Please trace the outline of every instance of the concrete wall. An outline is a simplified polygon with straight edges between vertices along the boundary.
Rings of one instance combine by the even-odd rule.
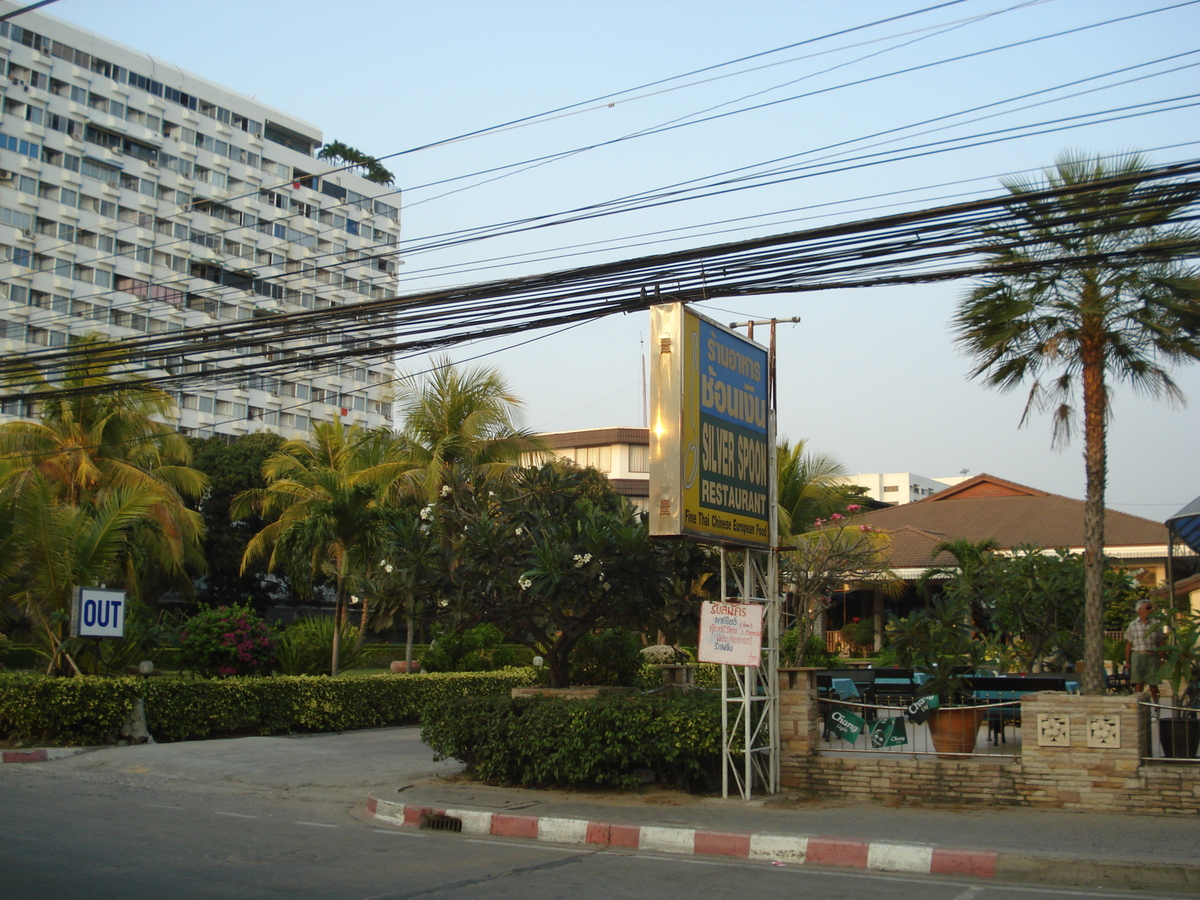
[[[1022,703],[1022,756],[1012,761],[989,758],[936,759],[897,754],[820,755],[820,727],[812,670],[783,670],[780,677],[781,781],[783,790],[821,799],[850,799],[918,805],[1008,806],[1193,815],[1200,812],[1200,764],[1142,763],[1150,748],[1149,709],[1139,703],[1141,696],[1081,696],[1047,692],[1028,695]]]

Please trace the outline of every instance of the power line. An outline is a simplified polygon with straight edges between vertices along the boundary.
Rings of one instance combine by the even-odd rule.
[[[297,365],[376,357],[453,345],[465,341],[581,322],[617,313],[641,310],[666,298],[697,302],[708,298],[940,281],[1011,270],[995,264],[974,262],[982,230],[1002,228],[1012,221],[1010,195],[1004,195],[948,206],[721,245],[394,298],[330,310],[290,314],[268,320],[194,329],[177,336],[126,342],[113,349],[112,359],[131,352],[147,361],[139,371],[147,384],[181,384],[197,380],[195,374],[152,375],[153,361],[194,351],[212,357],[217,370],[202,374],[206,380],[230,381],[255,373],[296,369]],[[1088,185],[1088,190],[1122,187],[1168,208],[1188,199],[1190,207],[1173,222],[1191,222],[1199,186],[1200,160],[1188,164]],[[31,365],[53,373],[70,360],[70,350],[55,349],[19,355],[0,362],[13,390],[6,399],[35,400],[48,395],[21,389],[20,370]],[[244,351],[257,352],[266,339],[284,347],[292,339],[318,341],[320,347],[277,361],[240,357]],[[1042,267],[1074,265],[1106,258],[1137,263],[1143,259],[1111,253],[1097,257],[1070,256],[1038,263]],[[1094,234],[1091,217],[1072,213],[1068,203],[1057,224]],[[1022,197],[1022,202],[1080,194],[1077,187],[1038,191]],[[1157,249],[1196,252],[1200,244],[1193,229],[1176,247]],[[370,341],[371,346],[346,346],[346,339]]]

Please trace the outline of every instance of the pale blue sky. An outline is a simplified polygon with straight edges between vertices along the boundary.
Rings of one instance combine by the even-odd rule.
[[[1109,154],[1138,147],[1162,164],[1200,156],[1196,90],[1200,43],[1200,5],[1096,0],[968,0],[878,26],[856,27],[939,3],[785,1],[632,2],[211,0],[202,4],[138,0],[61,0],[44,10],[250,95],[320,126],[326,135],[380,157],[803,41],[812,43],[571,110],[571,115],[386,160],[403,191],[404,291],[543,271],[779,232],[994,193],[999,175],[1047,166],[1064,147]],[[800,315],[804,322],[780,330],[780,433],[837,457],[851,472],[910,471],[930,476],[986,472],[1079,499],[1084,494],[1081,444],[1053,454],[1045,417],[1018,431],[1023,396],[999,395],[964,379],[968,367],[949,341],[947,323],[964,284],[768,297],[701,307],[719,321]],[[455,359],[487,353],[526,401],[527,425],[546,430],[642,424],[640,356],[648,315],[597,322],[508,351],[514,340],[456,347]],[[836,152],[851,156],[1154,102],[1182,108],[1082,127],[895,161],[710,198],[421,253],[427,237],[502,221],[544,215],[802,152],[830,167]],[[1110,441],[1109,506],[1160,521],[1199,494],[1200,365],[1177,374],[1193,406],[1181,411],[1118,390]],[[798,99],[576,154],[531,168],[428,186],[443,180],[591,145],[677,120],[803,95]],[[1094,76],[1104,77],[921,127],[913,124]],[[816,153],[819,148],[903,127],[871,151],[859,143]],[[1138,13],[1138,18],[1003,49],[995,48]]]

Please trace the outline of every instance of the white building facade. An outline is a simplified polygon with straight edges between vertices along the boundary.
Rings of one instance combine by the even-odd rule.
[[[908,472],[896,473],[869,473],[846,476],[840,480],[845,483],[865,488],[868,496],[875,500],[893,505],[899,505],[923,499],[949,487],[967,480],[968,476],[964,475],[939,478],[931,478]]]
[[[15,354],[66,345],[70,336],[91,333],[132,340],[283,313],[347,305],[395,296],[400,193],[314,158],[324,138],[317,127],[52,16],[24,13],[0,24],[0,63],[6,76],[0,132],[0,352]],[[192,353],[148,373],[189,376],[172,390],[180,410],[179,429],[188,434],[239,434],[267,430],[292,438],[331,416],[369,427],[390,423],[393,366],[381,352],[309,367],[294,341],[276,354],[268,343],[261,352],[294,362],[279,375],[221,378],[218,357]],[[31,414],[28,404],[10,401],[0,405],[1,419]]]

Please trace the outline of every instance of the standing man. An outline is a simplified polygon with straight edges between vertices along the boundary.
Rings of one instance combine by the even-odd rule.
[[[1161,626],[1149,619],[1153,604],[1148,600],[1142,599],[1137,602],[1136,607],[1137,618],[1131,621],[1125,630],[1126,648],[1126,668],[1130,674],[1130,681],[1135,692],[1141,691],[1144,685],[1148,687],[1152,702],[1159,703],[1158,671],[1160,654],[1159,647],[1164,637]]]

